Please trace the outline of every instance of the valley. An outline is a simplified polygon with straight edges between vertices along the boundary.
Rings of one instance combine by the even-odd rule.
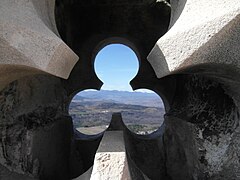
[[[110,122],[113,113],[120,112],[122,115],[123,120],[129,129],[139,134],[148,134],[156,130],[163,122],[163,118],[165,111],[162,103],[160,98],[154,94],[150,93],[135,92],[115,91],[103,91],[105,92],[89,91],[85,92],[80,95],[75,96],[71,103],[69,109],[69,113],[72,115],[74,127],[83,133],[90,134],[97,134],[97,132],[101,132],[106,129]]]

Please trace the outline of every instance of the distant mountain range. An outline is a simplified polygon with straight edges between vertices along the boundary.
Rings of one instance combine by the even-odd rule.
[[[75,96],[73,99],[73,102],[80,101],[96,101],[118,103],[133,105],[138,105],[152,107],[158,107],[162,108],[164,107],[163,103],[161,99],[158,95],[154,93],[134,92],[123,91],[111,90],[102,90],[100,91],[83,91]]]
[[[163,104],[160,98],[157,94],[151,93],[136,92],[118,91],[113,91],[103,90],[101,91],[85,91],[80,93],[74,97],[71,103],[69,108],[69,112],[73,119],[73,123],[74,127],[82,132],[89,134],[94,134],[102,132],[109,124],[113,113],[120,112],[122,116],[124,122],[127,126],[130,129],[134,132],[142,134],[146,134],[150,133],[154,131],[160,127],[164,120],[164,116],[165,112]]]

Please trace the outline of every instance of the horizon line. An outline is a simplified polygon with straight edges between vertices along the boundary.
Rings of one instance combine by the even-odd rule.
[[[153,93],[154,95],[155,92],[151,90],[146,89],[145,91],[145,89],[141,91],[141,89],[133,90],[132,91],[126,90],[118,90],[104,89],[96,90],[98,89],[87,89],[82,91],[78,93],[76,94],[78,94],[85,91],[85,92],[88,91],[115,91],[122,92],[137,93],[149,93],[149,94]]]

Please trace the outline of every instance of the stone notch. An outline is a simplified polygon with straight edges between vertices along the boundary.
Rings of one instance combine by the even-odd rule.
[[[122,117],[121,113],[114,113],[113,112],[112,117],[109,127],[108,126],[107,131],[112,131],[123,130],[125,129],[125,125],[122,119]]]
[[[16,1],[2,0],[0,2],[0,78],[0,90],[7,84],[15,80],[28,75],[48,73],[62,78],[67,79],[73,67],[78,60],[78,56],[60,39],[55,25],[54,14],[55,0],[20,0]],[[8,77],[2,76],[7,73]]]
[[[93,168],[90,180],[94,180],[98,179],[105,180],[109,179],[120,180],[131,180],[128,163],[124,138],[124,134],[122,130],[123,128],[123,124],[121,116],[121,113],[116,113],[112,115],[112,120],[108,129],[104,134],[104,135],[95,156]]]
[[[231,3],[228,1],[210,0],[178,0],[180,1],[171,0],[172,8],[172,16],[170,24],[170,30],[162,37],[158,41],[148,56],[148,60],[151,64],[158,78],[164,77],[177,71],[184,70],[190,67],[196,67],[200,65],[211,66],[209,65],[217,64],[226,66],[237,69],[237,72],[240,72],[240,54],[238,53],[240,44],[240,0],[232,0]]]

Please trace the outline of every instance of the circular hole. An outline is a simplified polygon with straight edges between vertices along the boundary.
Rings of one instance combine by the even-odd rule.
[[[84,90],[86,91],[82,91],[75,95],[70,104],[69,109],[69,113],[72,117],[73,121],[73,125],[75,129],[79,131],[81,133],[89,135],[93,135],[101,133],[107,129],[111,119],[111,112],[109,112],[105,106],[101,93],[99,94],[97,90]]]
[[[122,44],[111,44],[106,46],[96,55],[94,66],[95,67],[95,71],[99,79],[104,83],[101,89],[102,90],[110,90],[127,91],[131,91],[132,89],[129,83],[136,75],[138,71],[139,67],[139,61],[137,56],[133,50],[127,46],[126,46]]]
[[[146,135],[150,134],[158,130],[161,126],[164,120],[165,109],[164,106],[163,102],[160,96],[154,92],[150,90],[146,89],[140,89],[135,91],[129,92],[128,96],[124,98],[124,103],[128,105],[127,106],[122,112],[123,121],[128,128],[128,129],[137,134]]]

